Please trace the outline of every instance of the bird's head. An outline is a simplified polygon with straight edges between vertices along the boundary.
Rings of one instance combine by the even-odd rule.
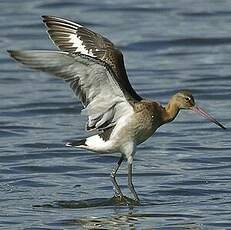
[[[190,109],[195,106],[195,102],[191,92],[187,90],[182,90],[180,91],[176,94],[174,96],[175,102],[177,105],[179,109]]]
[[[224,129],[226,129],[224,126],[213,117],[200,107],[197,105],[195,103],[194,97],[193,97],[191,92],[187,90],[182,90],[180,91],[173,96],[174,100],[177,105],[178,108],[181,109],[186,109],[191,110],[196,113],[206,118],[210,121],[214,123]]]

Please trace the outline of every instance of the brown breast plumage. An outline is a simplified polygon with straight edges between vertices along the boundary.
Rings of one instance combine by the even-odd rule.
[[[143,142],[151,136],[162,123],[161,119],[161,115],[162,109],[163,109],[159,103],[146,100],[141,101],[134,104],[135,116],[134,129],[135,137],[137,144],[139,144]]]

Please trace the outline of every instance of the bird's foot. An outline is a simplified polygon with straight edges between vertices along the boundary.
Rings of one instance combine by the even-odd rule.
[[[141,205],[140,199],[135,199],[137,198],[133,199],[130,200],[132,200],[132,204],[137,206]]]
[[[139,197],[136,195],[134,200],[132,199],[130,200],[132,200],[134,204],[139,205],[141,204]]]
[[[117,194],[115,194],[112,198],[112,199],[116,204],[121,205],[133,205],[137,206],[140,205],[140,200],[132,199],[123,195],[122,196]]]
[[[116,193],[115,194],[112,198],[116,203],[121,204],[127,204],[127,200],[125,196],[121,194],[121,195]]]

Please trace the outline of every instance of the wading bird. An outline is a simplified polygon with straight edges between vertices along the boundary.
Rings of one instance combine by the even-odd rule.
[[[149,138],[163,124],[173,121],[181,109],[186,109],[191,110],[207,118],[212,122],[224,129],[225,127],[202,109],[195,105],[195,101],[190,91],[186,90],[181,90],[171,97],[168,103],[165,107],[156,102],[145,99],[138,95],[132,87],[128,79],[125,68],[122,53],[115,47],[113,43],[106,38],[74,22],[62,18],[51,16],[42,16],[50,38],[61,51],[34,50],[22,51],[12,50],[8,51],[13,58],[19,62],[31,68],[52,74],[66,81],[83,104],[84,110],[88,117],[86,126],[86,130],[90,132],[94,131],[97,132],[84,139],[71,141],[66,144],[68,146],[77,147],[99,153],[113,153],[117,152],[121,154],[119,161],[114,167],[111,173],[111,177],[115,192],[115,196],[123,199],[123,194],[115,178],[117,172],[124,159],[127,159],[128,165],[128,188],[134,196],[135,200],[139,202],[139,199],[132,182],[132,170],[133,160],[137,146]]]

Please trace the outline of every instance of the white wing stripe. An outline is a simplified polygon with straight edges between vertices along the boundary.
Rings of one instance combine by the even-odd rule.
[[[80,52],[82,54],[88,55],[92,57],[96,57],[92,52],[92,50],[87,50],[85,46],[83,44],[82,40],[75,34],[76,35],[71,34],[70,36],[69,34],[69,42],[72,43],[71,47],[76,48],[75,52]]]
[[[56,42],[60,42],[60,43],[59,47],[64,50],[67,51],[75,52],[79,52],[82,54],[88,55],[92,57],[97,57],[97,56],[93,54],[92,49],[87,49],[85,45],[83,45],[83,41],[81,39],[78,35],[78,28],[84,27],[82,25],[68,21],[68,20],[52,17],[48,20],[47,21],[45,16],[45,20],[44,21],[48,30],[49,35],[51,39],[54,43]]]

